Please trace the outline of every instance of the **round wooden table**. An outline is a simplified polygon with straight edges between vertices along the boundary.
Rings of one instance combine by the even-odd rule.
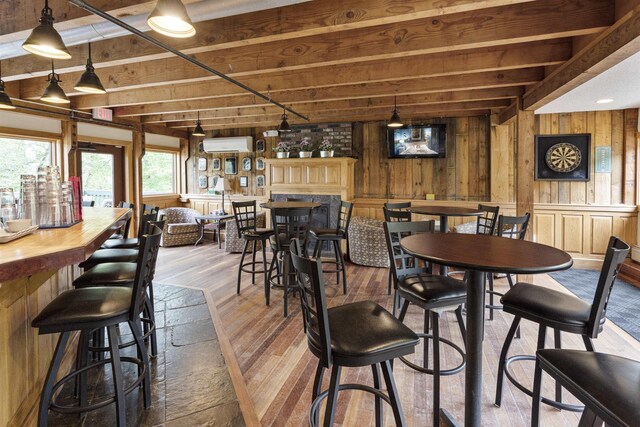
[[[418,214],[440,216],[440,232],[447,232],[448,228],[448,217],[453,216],[480,216],[483,212],[475,208],[468,208],[452,206],[441,206],[434,205],[430,206],[419,206],[407,208],[411,213]]]
[[[485,273],[490,272],[530,274],[551,272],[570,268],[573,263],[571,256],[564,251],[548,246],[532,242],[486,235],[447,233],[426,233],[403,238],[400,243],[403,249],[416,257],[443,265],[466,269],[471,273],[467,290],[467,327],[466,348],[467,362],[465,376],[465,426],[481,426],[482,365],[482,345],[484,325],[484,311]]]

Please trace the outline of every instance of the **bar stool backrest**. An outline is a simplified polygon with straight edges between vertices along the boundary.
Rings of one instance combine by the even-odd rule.
[[[305,244],[310,225],[312,208],[278,208],[271,210],[271,216],[273,229],[275,233],[274,240],[278,251],[289,249],[291,239],[296,238]]]
[[[145,204],[143,204],[143,214],[155,214],[157,215],[159,211],[159,207],[157,206]]]
[[[390,222],[411,222],[411,212],[402,210],[393,210],[383,206],[383,210],[385,221]]]
[[[615,236],[611,236],[608,244],[608,248],[604,260],[594,298],[588,323],[588,333],[591,338],[596,338],[598,334],[601,330],[606,319],[606,310],[612,288],[620,268],[626,257],[630,249],[629,245]]]
[[[476,234],[493,235],[495,234],[496,227],[498,218],[499,206],[491,206],[480,204],[478,205],[478,209],[484,213],[478,217]]]
[[[150,230],[150,224],[156,220],[157,216],[157,212],[155,213],[151,213],[143,214],[140,221],[140,225],[138,231],[138,239],[141,239],[142,235],[149,234]],[[164,220],[163,223],[164,225]]]
[[[497,235],[501,237],[511,238],[521,240],[523,240],[526,234],[530,218],[530,213],[527,213],[522,216],[510,216],[500,215],[498,219],[497,230]]]
[[[120,201],[117,207],[120,208],[125,208],[132,209],[134,208],[134,204],[133,203],[129,203],[124,201]]]
[[[325,368],[330,368],[332,363],[331,350],[331,339],[328,318],[326,297],[322,271],[322,265],[320,259],[311,259],[302,256],[304,244],[295,237],[291,242],[291,255],[293,267],[296,272],[297,284],[299,289],[304,323],[309,343]]]
[[[346,237],[351,218],[353,208],[353,204],[345,201],[341,201],[338,212],[337,225],[337,234],[341,234]]]
[[[122,235],[124,238],[128,237],[131,224],[131,218],[132,220],[131,216],[130,218],[126,220],[124,227],[122,229]],[[120,208],[134,209],[134,204],[123,201],[120,201],[117,207]]]
[[[428,221],[408,222],[384,222],[385,235],[393,280],[396,287],[399,282],[408,275],[412,275],[431,272],[429,267],[420,267],[419,259],[404,251],[400,245],[400,240],[405,237],[416,234],[423,233],[433,233],[435,230],[435,220]]]
[[[388,202],[383,204],[383,208],[386,208],[390,210],[406,210],[411,207],[411,202],[398,202],[394,203]]]
[[[256,200],[251,201],[239,202],[232,202],[232,207],[238,233],[238,238],[241,238],[244,233],[256,231],[257,222],[256,219]]]
[[[131,321],[136,321],[140,319],[140,315],[144,307],[145,300],[147,296],[147,290],[153,280],[162,232],[162,229],[153,223],[149,225],[149,233],[141,236],[135,279],[133,287],[133,292],[131,306],[129,315]]]

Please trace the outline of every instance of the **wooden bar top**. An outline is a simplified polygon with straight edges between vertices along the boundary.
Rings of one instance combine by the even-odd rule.
[[[101,246],[117,228],[119,224],[131,217],[132,213],[131,209],[115,208],[84,208],[83,213],[83,221],[69,228],[46,229],[38,230],[30,235],[5,244],[0,244],[0,282],[11,280],[41,272],[60,269],[64,266],[80,263]]]

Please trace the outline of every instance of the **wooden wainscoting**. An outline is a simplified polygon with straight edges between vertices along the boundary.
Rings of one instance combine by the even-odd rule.
[[[168,207],[179,207],[184,205],[180,200],[181,199],[180,195],[176,194],[170,194],[172,195],[149,196],[145,196],[142,203],[150,205],[157,206],[161,209]]]
[[[614,234],[632,246],[637,243],[637,206],[620,205],[616,206],[537,204],[536,204],[533,219],[534,241],[559,248],[571,254],[577,268],[600,268],[609,237]],[[387,199],[362,199],[355,199],[353,216],[363,216],[384,220],[382,208]],[[393,199],[392,202],[410,201],[414,205],[444,205],[475,208],[479,202],[457,201],[446,201]],[[490,205],[499,205],[501,214],[515,215],[515,203],[503,203],[481,202]],[[470,221],[468,217],[449,218],[450,227]]]
[[[195,194],[188,194],[181,197],[189,201],[184,205],[198,211],[204,215],[207,215],[211,212],[221,209],[222,203],[222,197],[217,195]],[[225,211],[230,214],[233,214],[231,205],[232,201],[245,201],[256,200],[258,206],[258,210],[262,210],[259,205],[267,201],[267,197],[253,197],[233,194],[233,195],[225,195]]]

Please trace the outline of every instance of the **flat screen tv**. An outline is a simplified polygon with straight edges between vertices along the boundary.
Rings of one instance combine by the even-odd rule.
[[[410,126],[392,129],[388,129],[387,150],[388,158],[442,158],[446,157],[446,124],[430,124],[426,125]]]

